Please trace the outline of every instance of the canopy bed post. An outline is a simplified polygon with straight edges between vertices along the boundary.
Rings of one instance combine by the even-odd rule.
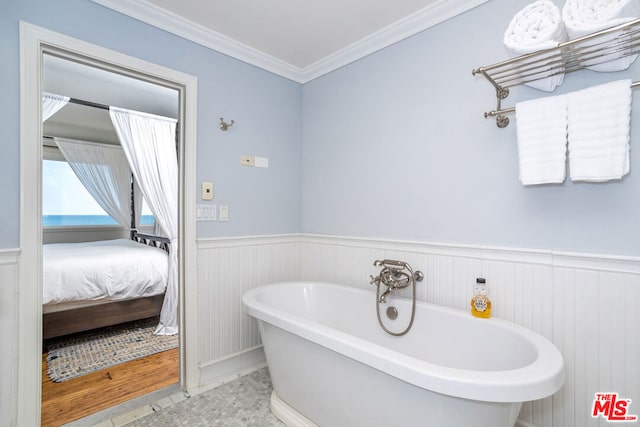
[[[137,230],[136,223],[135,197],[135,182],[133,174],[131,174],[130,177],[131,182],[131,186],[130,190],[131,192],[130,196],[131,210],[131,215],[130,234],[130,238],[134,241],[134,235]]]

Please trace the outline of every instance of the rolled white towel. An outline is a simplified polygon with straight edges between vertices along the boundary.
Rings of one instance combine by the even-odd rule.
[[[567,101],[566,95],[539,98],[517,103],[515,110],[516,115],[519,164],[519,177],[522,185],[530,185],[556,183],[562,183],[566,175],[567,115],[566,117]]]
[[[574,39],[588,35],[592,33],[619,25],[640,17],[640,0],[567,0],[562,10],[562,18],[570,39]],[[585,62],[588,68],[595,71],[608,72],[625,70],[634,62],[638,55],[623,56],[625,51],[616,51],[616,47],[601,52],[598,58]],[[591,41],[585,41],[581,46],[589,46],[607,41],[612,41],[621,36],[621,31],[600,37]]]
[[[567,112],[570,176],[573,181],[580,181],[599,182],[620,179],[629,172],[629,151],[632,92],[630,79],[625,79],[604,84],[567,94]]]
[[[568,37],[564,27],[560,10],[551,0],[539,0],[527,5],[512,18],[504,34],[503,41],[510,57],[514,57],[540,50],[556,47],[560,43],[566,41]],[[545,91],[552,91],[563,82],[564,74],[549,75],[558,71],[549,71],[551,67],[547,67],[534,77],[541,79],[524,84],[534,88]]]

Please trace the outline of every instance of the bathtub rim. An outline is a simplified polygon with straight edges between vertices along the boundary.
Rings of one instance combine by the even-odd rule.
[[[521,368],[498,371],[475,371],[448,367],[421,360],[338,330],[274,308],[257,300],[259,293],[278,287],[328,286],[364,295],[373,295],[372,291],[352,286],[320,281],[284,281],[262,285],[246,292],[242,298],[244,311],[250,316],[275,326],[397,378],[410,384],[442,394],[468,399],[492,402],[521,402],[535,400],[550,396],[559,390],[564,382],[564,361],[560,352],[550,341],[536,332],[512,322],[497,318],[485,319],[474,319],[468,312],[425,302],[417,301],[416,306],[460,316],[467,316],[474,322],[489,322],[520,334],[536,348],[538,356],[534,362]]]

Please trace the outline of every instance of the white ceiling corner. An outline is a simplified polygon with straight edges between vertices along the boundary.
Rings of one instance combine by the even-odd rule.
[[[425,7],[398,19],[382,28],[376,28],[365,36],[354,42],[348,42],[330,54],[324,55],[310,65],[300,67],[248,44],[239,41],[212,28],[192,21],[183,16],[180,9],[187,2],[180,2],[174,12],[162,8],[147,0],[90,0],[96,3],[204,46],[263,69],[300,83],[305,83],[318,77],[429,28],[486,2],[491,0],[424,0]],[[261,37],[268,37],[269,22],[265,22],[264,29],[252,27],[251,31],[256,32]],[[292,33],[291,40],[304,39]],[[389,8],[397,7],[397,3],[389,2]],[[353,22],[358,22],[359,16],[352,16]],[[302,19],[303,17],[292,16],[288,19]],[[326,25],[327,31],[332,31],[331,25]],[[264,36],[259,31],[265,30]]]

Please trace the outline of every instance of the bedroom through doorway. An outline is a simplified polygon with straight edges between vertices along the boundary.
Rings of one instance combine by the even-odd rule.
[[[180,91],[146,79],[134,77],[76,55],[44,52],[42,60],[42,214],[43,294],[42,393],[41,426],[58,426],[172,386],[178,391],[180,379],[178,323],[178,231],[180,146],[179,141]],[[135,132],[148,126],[164,137],[164,142],[147,141]],[[139,154],[155,152],[151,167]],[[148,170],[161,171],[150,180]]]

